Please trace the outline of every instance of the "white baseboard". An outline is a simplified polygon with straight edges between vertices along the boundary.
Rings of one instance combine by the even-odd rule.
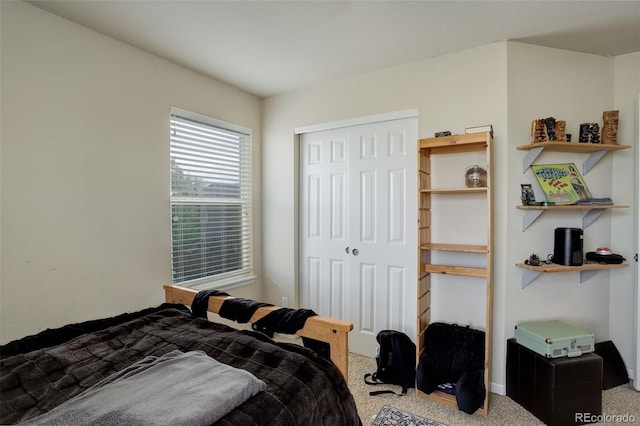
[[[627,370],[628,372],[628,376],[630,380],[631,385],[638,391],[640,391],[640,380],[636,380],[635,370],[633,369],[628,368]]]
[[[490,383],[490,392],[493,393],[500,395],[506,395],[506,386],[502,384],[491,382]]]

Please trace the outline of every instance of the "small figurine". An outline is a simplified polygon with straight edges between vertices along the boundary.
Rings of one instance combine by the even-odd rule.
[[[521,198],[523,205],[531,205],[536,202],[535,201],[535,196],[531,184],[521,184]]]
[[[531,133],[532,139],[532,143],[536,143],[545,142],[547,139],[544,124],[544,119],[537,119],[532,121]]]
[[[559,120],[555,122],[555,137],[557,141],[567,141],[566,136],[566,121],[562,120]]]
[[[546,129],[549,141],[553,141],[556,140],[555,127],[555,125],[556,121],[554,117],[549,117],[545,119],[544,118],[544,122]]]
[[[579,137],[578,141],[582,143],[589,142],[590,129],[591,125],[588,123],[582,123],[581,125],[580,123]]]
[[[617,144],[617,133],[619,118],[619,111],[615,110],[611,111],[607,111],[603,112],[602,144]]]
[[[593,143],[600,143],[600,131],[599,124],[596,123],[592,123],[590,127],[590,142]]]

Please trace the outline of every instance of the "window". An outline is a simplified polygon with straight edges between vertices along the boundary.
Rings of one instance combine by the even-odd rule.
[[[172,107],[170,138],[172,233],[172,283],[193,287],[220,288],[243,284],[255,280],[252,269],[251,206],[251,130]]]

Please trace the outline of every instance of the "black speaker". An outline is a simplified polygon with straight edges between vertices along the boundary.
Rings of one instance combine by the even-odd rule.
[[[555,228],[554,251],[552,261],[557,264],[569,266],[579,266],[583,264],[583,230],[580,228]]]

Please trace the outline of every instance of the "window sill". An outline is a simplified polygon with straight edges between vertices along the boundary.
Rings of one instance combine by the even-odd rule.
[[[208,290],[213,289],[225,291],[254,284],[257,280],[257,276],[251,275],[244,275],[242,276],[230,277],[225,279],[213,280],[209,278],[200,280],[196,280],[189,282],[184,282],[177,285],[179,285],[196,290]]]

